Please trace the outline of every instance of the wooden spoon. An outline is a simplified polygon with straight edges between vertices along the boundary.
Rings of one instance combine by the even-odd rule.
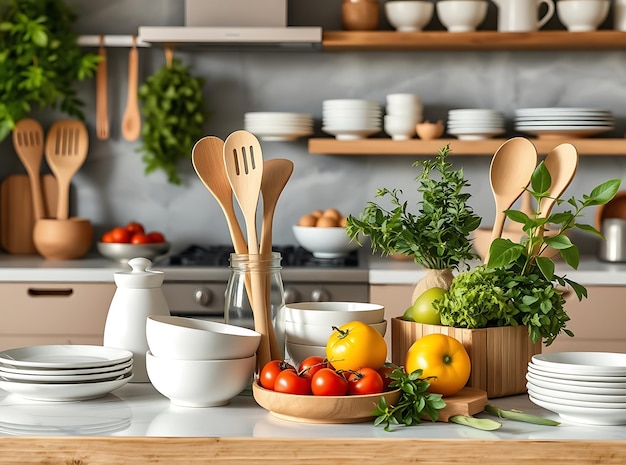
[[[106,140],[109,136],[109,121],[108,110],[107,87],[107,59],[106,50],[104,44],[104,36],[101,35],[98,53],[101,60],[98,64],[96,79],[96,135],[99,140]]]
[[[37,220],[46,217],[41,185],[40,172],[41,163],[44,153],[44,134],[43,129],[39,122],[33,119],[23,119],[18,122],[13,132],[13,143],[19,158],[26,169],[29,177],[31,189],[33,205],[34,219]]]
[[[48,133],[45,148],[46,161],[57,179],[58,188],[57,219],[68,219],[69,213],[69,192],[71,179],[85,161],[88,149],[88,135],[86,127],[80,120],[62,120],[53,124]]]
[[[129,70],[128,79],[128,91],[126,108],[123,116],[122,125],[122,133],[124,138],[129,141],[134,141],[139,137],[141,128],[141,120],[138,102],[138,63],[139,59],[138,52],[136,45],[136,36],[132,37],[132,46],[129,52],[129,61],[128,66]]]
[[[500,146],[494,155],[490,168],[490,181],[496,205],[496,215],[492,231],[491,242],[501,236],[506,215],[504,213],[520,196],[529,182],[537,163],[537,153],[535,147],[527,138],[517,137],[508,140]],[[487,263],[489,257],[487,255],[484,262]]]
[[[261,184],[261,190],[263,201],[263,217],[260,248],[260,254],[272,253],[272,241],[273,219],[277,202],[293,171],[294,166],[292,161],[285,159],[272,159],[264,162],[264,167],[263,176]]]
[[[208,136],[199,140],[194,146],[192,150],[192,164],[198,176],[206,187],[213,195],[218,202],[226,218],[234,248],[237,254],[247,254],[248,250],[246,242],[234,210],[232,189],[226,173],[223,154],[224,142],[220,138],[212,136]]]

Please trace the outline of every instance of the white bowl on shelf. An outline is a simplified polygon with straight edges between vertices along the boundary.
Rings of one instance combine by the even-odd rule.
[[[385,11],[387,19],[392,26],[398,31],[403,32],[412,32],[421,31],[432,19],[434,11],[434,3],[427,1],[394,1],[385,2]]]

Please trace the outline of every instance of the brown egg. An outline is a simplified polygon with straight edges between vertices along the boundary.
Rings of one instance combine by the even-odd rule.
[[[311,227],[312,227],[316,226],[317,218],[310,214],[301,217],[298,222],[298,226]]]
[[[324,210],[323,217],[333,218],[337,220],[338,221],[342,216],[340,212],[337,209],[331,208]]]
[[[323,211],[321,210],[315,210],[309,214],[313,216],[313,217],[318,218],[322,216],[323,215]]]
[[[334,218],[323,216],[317,220],[316,226],[319,227],[337,227],[338,225],[337,220]]]

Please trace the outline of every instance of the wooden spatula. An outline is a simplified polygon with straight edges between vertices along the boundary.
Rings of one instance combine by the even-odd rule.
[[[39,122],[33,119],[24,119],[18,122],[13,132],[13,144],[18,155],[28,174],[30,182],[34,216],[35,221],[46,216],[43,197],[42,193],[40,171],[41,162],[44,154],[44,132],[42,127]]]
[[[104,36],[101,34],[98,54],[101,60],[98,64],[96,76],[96,134],[98,139],[103,140],[108,139],[109,135],[108,99],[107,94],[108,78],[107,73],[108,71],[106,51],[104,43]]]

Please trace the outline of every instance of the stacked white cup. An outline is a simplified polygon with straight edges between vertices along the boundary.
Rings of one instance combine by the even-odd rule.
[[[422,121],[423,117],[423,106],[419,95],[408,93],[398,93],[396,94],[390,94],[386,96],[386,113],[384,117],[384,130],[394,140],[407,140],[413,138],[416,134],[416,124]]]

